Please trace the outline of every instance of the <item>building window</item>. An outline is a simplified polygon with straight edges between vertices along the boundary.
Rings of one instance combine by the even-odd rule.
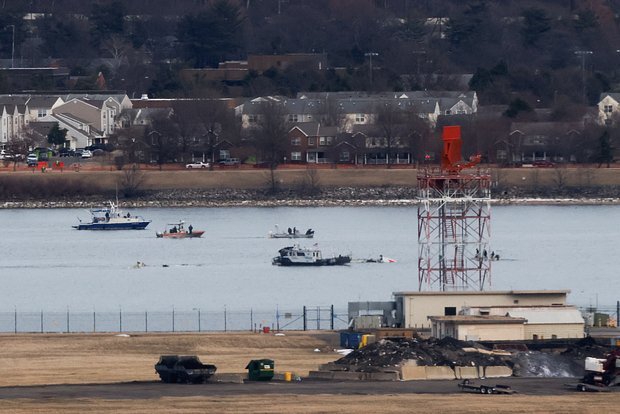
[[[609,114],[613,112],[613,106],[611,105],[605,105],[604,108],[604,113]]]
[[[220,150],[219,153],[219,159],[227,159],[231,158],[230,155],[230,151],[228,150]]]
[[[451,113],[451,110],[446,110],[445,114],[448,115],[452,114]]]
[[[445,307],[444,310],[444,316],[455,316],[456,314],[456,307]]]
[[[40,118],[45,117],[47,115],[47,111],[44,109],[38,109],[37,117]]]
[[[314,146],[316,141],[315,142],[315,137],[309,137],[308,140],[308,145],[310,146]]]
[[[288,121],[291,122],[298,122],[298,115],[296,114],[289,114],[288,117]]]
[[[324,146],[333,144],[332,143],[332,137],[320,137],[319,140],[319,145]]]
[[[503,150],[497,150],[497,154],[496,156],[498,160],[506,160],[507,158],[507,151]]]
[[[349,161],[350,159],[350,153],[347,151],[342,151],[340,154],[340,158],[339,156],[340,161]]]
[[[301,144],[301,138],[297,137],[293,137],[291,140],[291,145],[294,146],[300,146]]]
[[[257,115],[251,114],[249,115],[248,116],[248,123],[252,124],[257,123],[258,120]]]
[[[365,123],[366,119],[365,114],[356,114],[355,117],[355,123]]]
[[[291,152],[291,161],[301,161],[301,152]]]

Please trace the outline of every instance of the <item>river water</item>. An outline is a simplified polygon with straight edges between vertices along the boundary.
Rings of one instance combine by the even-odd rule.
[[[329,207],[229,208],[188,208],[134,209],[129,212],[153,220],[146,231],[76,231],[71,226],[79,220],[88,218],[88,211],[76,209],[0,210],[1,237],[0,242],[0,312],[18,310],[112,310],[121,307],[125,310],[192,309],[266,309],[334,305],[342,310],[349,301],[390,300],[392,291],[417,290],[417,242],[416,207]],[[620,241],[620,227],[615,220],[620,214],[620,206],[497,206],[492,209],[492,249],[501,254],[502,260],[493,263],[492,289],[570,289],[569,302],[581,306],[614,307],[620,296],[616,242]],[[271,258],[291,241],[266,238],[276,223],[283,229],[295,226],[303,232],[309,227],[316,231],[314,240],[299,242],[308,245],[317,243],[325,254],[350,254],[359,259],[384,255],[398,260],[390,264],[354,263],[348,266],[312,268],[284,268],[271,265]],[[202,238],[179,240],[157,239],[154,232],[181,218],[206,234]],[[135,268],[136,261],[146,263],[144,268]]]

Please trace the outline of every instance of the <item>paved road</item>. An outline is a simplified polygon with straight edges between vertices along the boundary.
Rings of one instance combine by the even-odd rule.
[[[457,380],[392,382],[354,381],[335,382],[331,381],[305,380],[300,382],[248,382],[244,384],[214,383],[189,385],[183,384],[167,384],[160,382],[142,382],[103,384],[30,386],[14,387],[0,387],[0,399],[15,399],[20,398],[35,399],[58,398],[62,399],[81,398],[104,399],[151,399],[165,397],[216,396],[229,396],[258,394],[262,395],[269,394],[307,395],[322,394],[357,395],[400,394],[445,394],[460,393]],[[571,394],[577,392],[574,388],[565,387],[566,383],[576,383],[577,379],[563,378],[502,378],[472,381],[473,383],[490,385],[501,384],[507,385],[520,394],[529,395],[550,395]],[[613,390],[620,393],[620,386]]]

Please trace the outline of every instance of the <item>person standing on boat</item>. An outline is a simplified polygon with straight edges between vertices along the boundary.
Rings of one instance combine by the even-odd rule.
[[[109,212],[106,212],[105,214],[105,218],[106,222],[109,222],[110,216]]]
[[[189,234],[192,234],[193,228],[193,227],[191,224],[188,226],[188,230]]]

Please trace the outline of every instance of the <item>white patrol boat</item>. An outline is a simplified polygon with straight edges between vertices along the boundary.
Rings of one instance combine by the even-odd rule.
[[[321,252],[318,248],[303,248],[298,245],[281,248],[279,251],[279,256],[272,258],[272,265],[287,266],[322,266],[343,265],[351,263],[351,255],[341,255],[324,258]]]

